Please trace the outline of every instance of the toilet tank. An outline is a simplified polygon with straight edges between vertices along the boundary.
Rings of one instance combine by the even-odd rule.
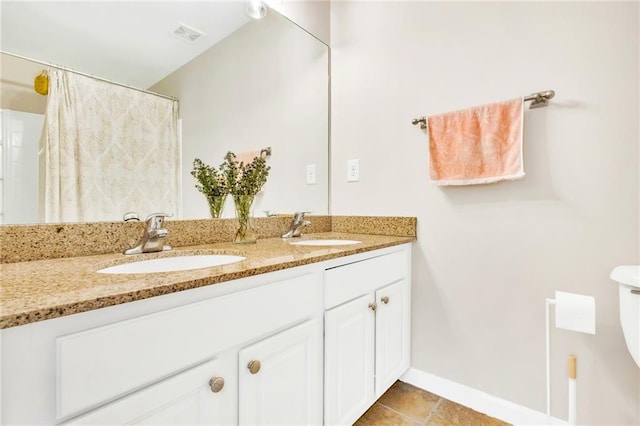
[[[610,278],[619,283],[620,320],[627,347],[637,365],[640,367],[640,265],[623,265],[615,268],[610,274]]]

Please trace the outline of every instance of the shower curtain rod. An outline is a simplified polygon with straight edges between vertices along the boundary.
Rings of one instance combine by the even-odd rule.
[[[555,92],[552,90],[541,92],[537,92],[523,97],[524,102],[532,101],[533,102],[529,105],[529,109],[533,109],[541,107],[544,107],[548,105],[548,100],[555,96]],[[415,125],[420,124],[421,129],[427,129],[427,116],[422,117],[413,119],[411,124]]]
[[[0,50],[0,53],[37,63],[45,66],[52,67],[62,70],[72,72],[76,74],[113,84],[145,93],[157,96],[163,98],[175,101],[179,101],[178,98],[166,95],[129,85],[104,78],[96,76],[91,74],[85,73],[66,67],[31,58],[2,50]]]

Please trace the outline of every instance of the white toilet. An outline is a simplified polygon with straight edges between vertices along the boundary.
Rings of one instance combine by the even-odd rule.
[[[616,267],[610,274],[610,278],[619,283],[620,320],[627,346],[636,363],[640,368],[640,265],[625,265]]]

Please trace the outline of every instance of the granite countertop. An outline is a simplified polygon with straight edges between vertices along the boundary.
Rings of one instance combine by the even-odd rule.
[[[120,254],[111,254],[0,264],[1,283],[0,288],[1,305],[0,328],[7,328],[64,316],[180,291],[341,257],[415,241],[415,237],[403,237],[329,232],[305,235],[302,239],[348,239],[362,241],[360,244],[337,246],[295,246],[280,238],[259,239],[256,244],[238,245],[223,243],[175,248],[169,252],[127,256]],[[244,256],[245,260],[228,265],[183,271],[146,274],[101,274],[95,272],[105,267],[137,260],[143,260],[180,254],[228,254]]]

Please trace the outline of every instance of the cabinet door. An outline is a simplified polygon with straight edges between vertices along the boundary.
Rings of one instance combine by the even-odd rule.
[[[239,424],[286,425],[322,424],[322,324],[320,320],[313,319],[288,329],[240,350],[238,355],[239,397]]]
[[[234,352],[224,357],[215,359],[195,367],[143,390],[139,391],[64,424],[93,425],[136,424],[144,425],[233,424],[237,422],[237,383],[235,379],[236,366]],[[214,392],[209,382],[215,377],[224,379],[224,387]],[[219,379],[215,384],[220,385]]]
[[[376,368],[376,398],[378,398],[404,373],[409,366],[409,357],[410,345],[409,341],[410,315],[410,308],[407,288],[408,284],[406,280],[401,280],[376,291],[375,297],[378,308],[376,314]]]
[[[368,294],[333,308],[325,313],[325,424],[351,424],[361,416],[374,400],[374,338],[375,312],[370,306],[374,301],[372,294]]]

